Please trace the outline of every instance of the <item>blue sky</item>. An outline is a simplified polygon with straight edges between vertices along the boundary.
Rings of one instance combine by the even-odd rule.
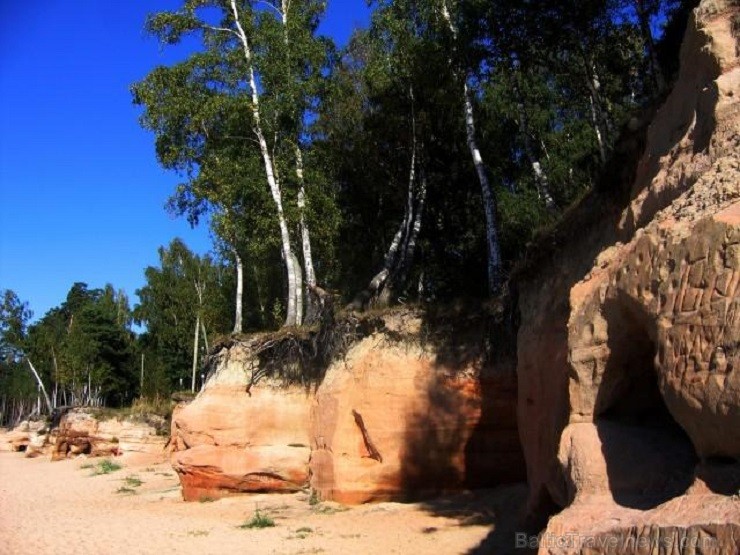
[[[179,177],[160,168],[155,161],[153,137],[138,126],[136,108],[132,105],[129,87],[157,65],[171,63],[179,53],[165,49],[142,31],[147,13],[176,8],[182,3],[175,0],[125,1],[103,0],[46,0],[42,2],[0,1],[0,289],[13,289],[22,300],[28,301],[36,319],[63,301],[71,285],[78,280],[97,288],[109,283],[124,289],[135,303],[135,290],[143,285],[144,267],[157,264],[157,248],[178,235],[199,254],[210,250],[211,242],[205,227],[192,230],[184,219],[173,219],[163,208]],[[331,36],[342,46],[355,27],[365,25],[369,16],[365,0],[330,0],[321,32]]]

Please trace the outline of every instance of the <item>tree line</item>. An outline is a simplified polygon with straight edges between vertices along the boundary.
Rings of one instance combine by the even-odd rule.
[[[220,334],[316,323],[320,296],[327,289],[356,309],[411,302],[440,302],[460,296],[484,297],[497,294],[536,231],[557,221],[565,209],[595,185],[623,128],[636,111],[664,96],[677,71],[677,54],[692,0],[593,0],[544,3],[509,0],[373,0],[369,28],[356,31],[343,49],[318,32],[327,4],[321,0],[184,0],[178,10],[152,14],[145,23],[146,31],[166,46],[188,45],[181,62],[157,67],[131,87],[142,126],[153,133],[157,161],[180,177],[167,208],[195,225],[209,224],[214,241],[214,256],[196,256],[180,240],[160,249],[160,266],[147,269],[139,303],[132,309],[125,295],[109,286],[97,291],[75,283],[64,303],[28,327],[28,307],[7,291],[3,303],[3,392],[25,390],[27,399],[37,399],[30,370],[15,374],[7,369],[32,362],[55,402],[124,403],[134,395],[153,395],[196,386],[199,357]],[[144,333],[133,334],[132,322],[143,325]]]

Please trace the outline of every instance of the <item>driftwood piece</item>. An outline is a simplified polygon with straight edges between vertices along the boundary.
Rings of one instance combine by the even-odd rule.
[[[382,456],[377,449],[372,441],[366,428],[362,416],[358,412],[353,409],[352,412],[354,419],[362,434],[365,446],[369,453],[369,457],[381,463],[383,462]]]

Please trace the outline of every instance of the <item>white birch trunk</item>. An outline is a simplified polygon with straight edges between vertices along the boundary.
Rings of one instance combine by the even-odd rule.
[[[202,319],[201,321],[201,331],[204,343],[205,351],[207,353],[210,351],[208,339],[206,331],[206,328]]]
[[[502,274],[502,264],[497,227],[496,202],[486,174],[484,163],[477,143],[472,98],[465,70],[459,72],[452,58],[449,58],[449,63],[462,81],[463,87],[464,116],[468,146],[478,178],[480,184],[486,222],[487,268],[489,293],[496,293],[500,286]],[[453,44],[457,44],[458,36],[458,29],[452,18],[448,9],[446,0],[442,0],[442,15],[447,24],[453,39]]]
[[[412,107],[412,144],[407,197],[403,218],[385,256],[383,267],[372,279],[365,293],[371,301],[376,301],[381,304],[390,300],[390,289],[396,285],[404,283],[416,243],[416,239],[421,228],[421,220],[426,194],[426,184],[423,179],[420,189],[416,191],[417,171],[417,145],[415,116]],[[411,98],[413,104],[413,91],[411,91]]]
[[[277,210],[283,256],[288,276],[288,287],[289,285],[286,325],[296,325],[300,323],[296,321],[295,292],[295,274],[293,266],[293,255],[287,223],[283,211],[281,190],[275,174],[275,167],[261,125],[261,117],[259,101],[259,92],[257,86],[251,49],[248,38],[241,24],[239,11],[236,4],[236,0],[230,0],[231,6],[236,28],[236,34],[240,41],[247,66],[248,80],[251,96],[251,109],[253,120],[253,130],[258,141],[265,168],[267,182]]]
[[[59,385],[59,371],[58,364],[54,348],[52,347],[51,352],[52,350],[52,357],[54,368],[54,382],[53,405],[55,409],[58,405]]]
[[[237,273],[235,307],[235,321],[233,331],[234,334],[238,334],[242,333],[243,317],[243,284],[244,280],[243,271],[243,261],[235,248],[234,253]]]
[[[519,115],[520,128],[524,144],[526,155],[532,168],[539,198],[543,201],[547,209],[551,211],[555,210],[556,206],[549,190],[549,180],[534,152],[531,144],[529,124],[524,105],[520,93],[518,85],[516,85],[516,93],[520,97],[517,104]]]
[[[52,404],[41,379],[30,359],[26,359],[31,370],[43,395],[50,415],[53,410]]]
[[[299,224],[301,236],[301,243],[304,266],[304,273],[305,287],[300,287],[296,292],[296,302],[304,303],[301,297],[305,292],[306,307],[297,307],[296,313],[297,317],[296,323],[300,325],[303,321],[304,312],[309,319],[314,319],[316,307],[310,289],[316,286],[316,276],[313,262],[309,228],[305,213],[306,203],[306,198],[303,156],[299,143],[300,137],[296,135],[295,156],[295,171],[299,186],[297,201],[299,216]],[[287,65],[290,69],[290,45],[288,29],[288,14],[291,0],[281,0],[280,12]],[[299,262],[295,260],[296,271],[300,268]],[[288,79],[292,78],[289,74]]]
[[[259,307],[260,313],[260,319],[263,324],[265,320],[265,306],[260,285],[260,281],[256,266],[252,264],[252,271],[254,279],[255,286],[255,290]]]
[[[304,263],[305,280],[306,286],[316,286],[316,280],[311,247],[309,227],[305,215],[306,200],[304,172],[302,152],[298,145],[295,149],[296,163],[296,175],[299,183],[299,187],[297,203],[299,211],[300,224],[302,239],[302,247]]]
[[[422,225],[422,220],[425,204],[427,189],[426,179],[422,173],[420,181],[420,187],[417,195],[418,197],[418,201],[408,243],[407,252],[407,257],[412,256],[415,250],[417,241]]]
[[[191,392],[195,392],[196,376],[198,364],[198,348],[199,344],[200,322],[200,313],[196,317],[194,337],[194,345],[193,354],[192,369]]]
[[[607,158],[605,145],[601,130],[596,105],[593,93],[589,95],[592,125],[593,127],[602,164],[606,163]]]
[[[608,155],[608,150],[607,145],[612,134],[612,125],[607,111],[604,107],[600,92],[601,86],[596,66],[586,53],[581,45],[581,52],[586,74],[586,82],[589,93],[589,97],[592,123],[596,137],[602,163],[606,163]]]
[[[295,254],[291,254],[293,258],[292,262],[294,287],[293,289],[295,297],[294,301],[295,307],[295,321],[293,325],[301,325],[303,321],[304,310],[303,295],[303,278],[300,264]]]
[[[384,259],[384,263],[382,269],[371,279],[368,289],[371,296],[375,296],[381,289],[385,287],[387,281],[395,272],[396,268],[398,267],[399,255],[403,258],[403,251],[406,246],[412,216],[411,209],[414,195],[413,184],[415,175],[416,155],[415,137],[412,149],[412,156],[407,198],[407,203],[404,212],[404,216],[390,245]]]

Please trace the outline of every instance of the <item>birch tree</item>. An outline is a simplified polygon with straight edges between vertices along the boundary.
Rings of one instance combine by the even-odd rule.
[[[485,165],[480,150],[476,133],[476,127],[472,93],[469,82],[469,69],[461,62],[460,53],[460,40],[458,26],[448,4],[455,0],[440,0],[439,13],[451,36],[452,52],[449,61],[451,67],[461,85],[463,113],[468,147],[474,165],[481,189],[481,193],[486,225],[487,265],[488,287],[491,294],[496,293],[500,288],[503,279],[501,251],[498,233],[497,211],[495,194],[489,182]]]
[[[208,164],[216,164],[219,156],[228,156],[235,165],[255,147],[261,163],[262,180],[272,200],[271,210],[287,281],[285,325],[299,325],[302,320],[302,271],[294,250],[292,211],[297,211],[298,231],[307,281],[314,285],[316,277],[306,206],[308,201],[301,138],[306,106],[310,104],[304,84],[320,77],[314,63],[321,41],[312,40],[323,8],[323,3],[307,0],[254,2],[242,0],[190,0],[179,11],[158,13],[148,20],[148,29],[166,43],[179,43],[185,35],[197,35],[204,48],[184,61],[169,68],[158,68],[134,88],[135,101],[147,108],[141,122],[157,134],[158,155],[164,166],[189,172],[190,180],[184,187],[185,195],[196,200],[207,199],[206,205],[217,209],[229,208],[224,196],[214,192],[218,179],[199,180]],[[287,173],[282,164],[292,157],[294,170]],[[173,106],[173,102],[187,96],[184,105]],[[290,188],[297,181],[297,196]],[[258,178],[254,172],[248,180]]]

